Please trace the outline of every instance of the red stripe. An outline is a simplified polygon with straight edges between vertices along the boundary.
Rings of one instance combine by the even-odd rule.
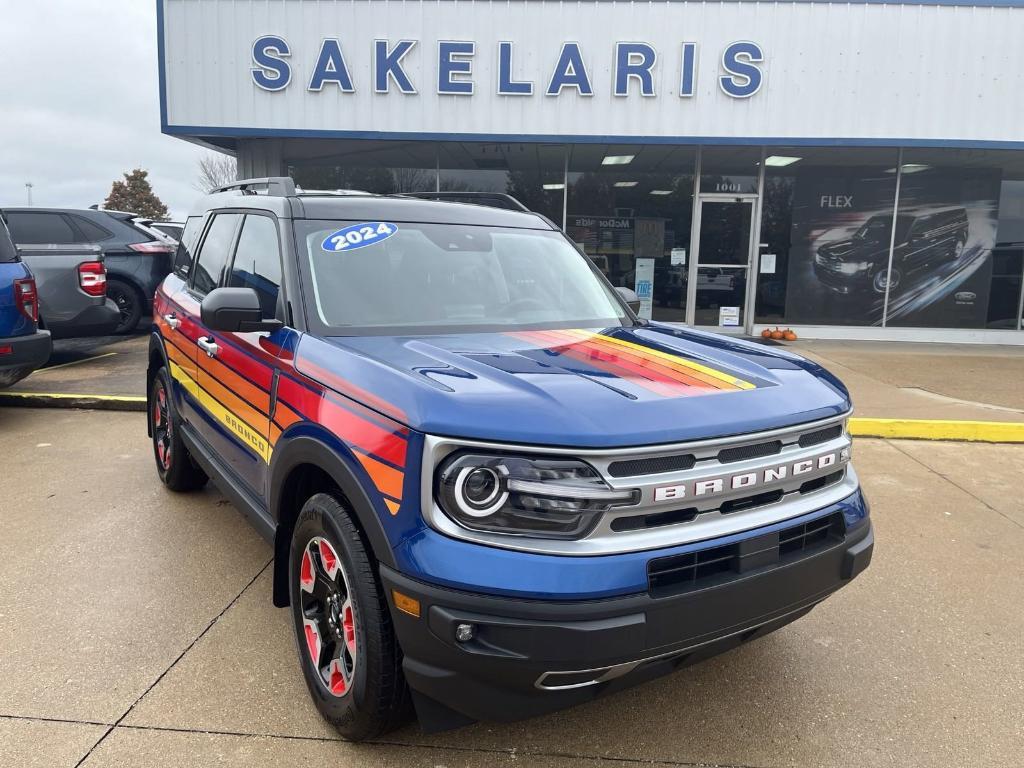
[[[278,387],[279,396],[293,409],[299,412],[308,420],[322,425],[342,440],[399,467],[405,467],[406,451],[406,441],[401,437],[329,400],[322,394],[317,394],[287,377],[280,377]]]
[[[399,408],[368,391],[352,383],[312,362],[306,358],[302,358],[297,361],[296,367],[298,371],[337,391],[389,416],[403,421],[407,421],[407,415]]]
[[[721,389],[706,381],[692,376],[652,357],[648,357],[639,352],[606,341],[600,336],[595,336],[585,342],[616,355],[641,367],[660,374],[673,380],[696,388],[716,390]]]
[[[648,371],[626,364],[617,357],[595,347],[582,343],[578,339],[568,340],[562,335],[555,332],[525,332],[525,336],[535,343],[542,343],[561,354],[580,361],[642,387],[662,396],[671,397],[688,394],[687,388],[681,383],[661,377],[657,378]]]

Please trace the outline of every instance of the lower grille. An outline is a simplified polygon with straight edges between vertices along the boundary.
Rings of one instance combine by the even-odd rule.
[[[654,597],[666,597],[722,584],[758,569],[772,566],[825,549],[843,540],[845,533],[845,522],[840,512],[828,516],[730,544],[652,560],[648,564],[649,593]]]

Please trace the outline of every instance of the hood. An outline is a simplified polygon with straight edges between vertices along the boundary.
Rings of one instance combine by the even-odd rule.
[[[842,414],[851,406],[844,386],[821,367],[790,354],[760,345],[696,331],[652,324],[645,327],[440,335],[417,337],[373,336],[320,338],[304,335],[296,351],[296,367],[305,374],[423,432],[444,436],[541,445],[599,448],[656,444],[710,438],[788,426]]]

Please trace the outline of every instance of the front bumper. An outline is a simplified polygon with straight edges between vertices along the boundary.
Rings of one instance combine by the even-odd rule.
[[[844,295],[860,291],[868,290],[871,286],[872,272],[868,270],[852,274],[848,274],[831,270],[815,261],[814,266],[814,273],[819,282],[829,289]]]
[[[873,532],[869,519],[848,530],[838,517],[828,539],[794,556],[780,552],[777,532],[775,550],[771,551],[771,535],[755,532],[735,547],[737,570],[668,594],[663,590],[601,600],[562,602],[494,597],[427,585],[382,566],[381,575],[404,656],[404,671],[414,695],[421,724],[429,731],[477,720],[510,721],[565,708],[697,662],[775,630],[802,615],[867,568],[873,551]],[[395,609],[392,589],[420,601],[419,619]],[[472,624],[474,638],[463,643],[455,639],[457,625]]]
[[[27,375],[47,362],[50,356],[52,348],[51,336],[48,331],[42,330],[29,335],[0,339],[0,346],[11,346],[11,353],[0,355],[0,386],[9,386]]]

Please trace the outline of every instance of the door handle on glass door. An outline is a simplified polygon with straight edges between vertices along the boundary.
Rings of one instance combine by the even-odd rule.
[[[180,325],[180,321],[175,315],[174,313],[163,315],[163,318],[171,328],[172,330],[176,330]]]
[[[219,346],[214,341],[213,337],[202,337],[197,340],[198,347],[205,352],[211,358],[216,356],[219,351]]]

